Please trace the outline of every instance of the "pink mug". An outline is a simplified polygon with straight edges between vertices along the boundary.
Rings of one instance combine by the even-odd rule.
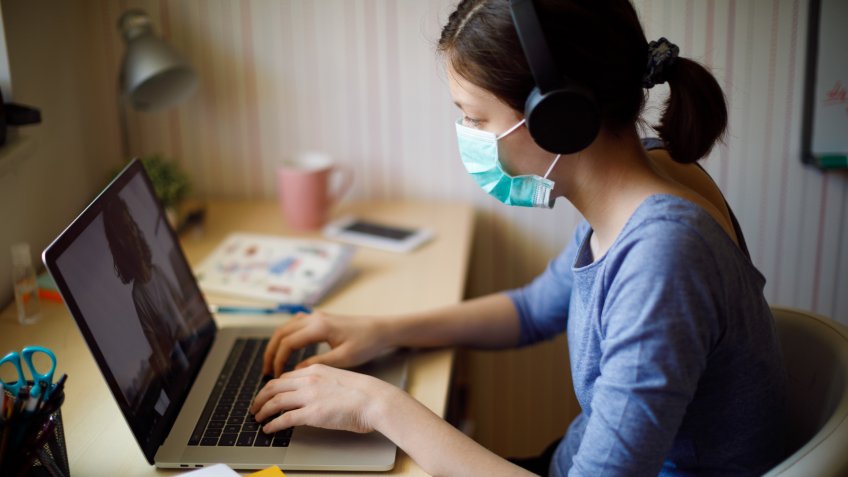
[[[293,161],[286,162],[277,169],[278,187],[278,196],[284,219],[291,228],[297,230],[315,230],[323,225],[330,209],[347,191],[352,183],[353,175],[350,169],[335,164],[327,155],[320,153],[305,153],[300,155]],[[330,183],[334,175],[340,175],[340,180],[332,192]]]

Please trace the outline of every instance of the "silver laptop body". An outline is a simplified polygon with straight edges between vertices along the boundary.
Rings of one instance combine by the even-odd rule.
[[[187,262],[139,161],[132,161],[43,253],[43,258],[147,460],[161,468],[194,468],[223,462],[236,469],[261,469],[275,464],[286,470],[331,471],[386,471],[394,466],[397,446],[378,433],[361,434],[304,427],[294,428],[287,447],[224,446],[188,444],[237,338],[269,338],[273,327],[217,328]],[[359,369],[402,388],[406,386],[407,360],[404,356],[387,356]],[[326,351],[326,344],[320,345],[318,352]]]

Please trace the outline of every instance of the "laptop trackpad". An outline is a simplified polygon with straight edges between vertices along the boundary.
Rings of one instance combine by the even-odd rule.
[[[286,453],[282,468],[290,468],[305,467],[311,470],[360,470],[390,470],[395,464],[396,446],[384,436],[376,432],[365,434],[354,434],[349,432],[328,430],[303,426],[295,428],[290,445]]]

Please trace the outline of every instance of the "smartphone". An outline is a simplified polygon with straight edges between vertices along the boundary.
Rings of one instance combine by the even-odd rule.
[[[409,252],[430,240],[433,235],[431,230],[424,228],[401,227],[348,216],[334,221],[324,227],[323,232],[325,237],[359,245],[395,252]]]

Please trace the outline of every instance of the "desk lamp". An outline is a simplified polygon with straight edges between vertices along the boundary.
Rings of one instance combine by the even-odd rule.
[[[136,110],[149,112],[162,110],[171,107],[184,100],[194,92],[198,82],[196,74],[185,58],[154,33],[151,19],[144,11],[133,9],[123,13],[119,19],[118,26],[126,43],[126,48],[120,73],[119,88],[122,96],[119,100],[119,111],[122,129],[123,152],[127,157],[128,147],[126,113],[124,107],[125,99]]]
[[[120,17],[119,26],[127,46],[121,71],[122,88],[134,109],[142,111],[155,111],[164,109],[174,105],[188,97],[197,87],[197,76],[186,60],[165,42],[154,34],[150,18],[145,12],[138,10],[129,10]]]

